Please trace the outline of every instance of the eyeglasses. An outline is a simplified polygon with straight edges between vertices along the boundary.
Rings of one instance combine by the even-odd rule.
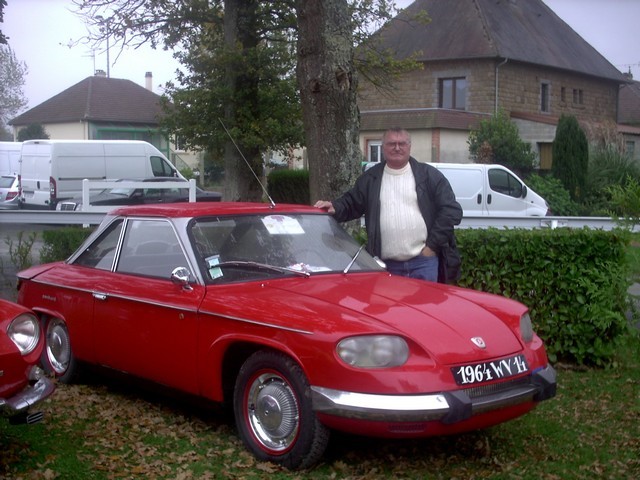
[[[402,149],[407,148],[410,144],[410,142],[404,141],[402,142],[385,142],[384,145],[385,147],[389,147],[393,149],[398,148],[398,149]]]

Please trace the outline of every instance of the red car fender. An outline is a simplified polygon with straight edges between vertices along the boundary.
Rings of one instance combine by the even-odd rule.
[[[210,371],[213,375],[202,374],[198,376],[203,381],[200,386],[200,390],[204,396],[215,401],[224,401],[223,377],[224,378],[223,366],[225,362],[225,358],[234,345],[249,345],[252,352],[266,348],[284,353],[289,356],[304,369],[304,365],[295,353],[287,345],[259,335],[235,334],[227,334],[218,338],[204,350],[202,357],[202,362],[200,366],[203,372]],[[241,363],[247,358],[245,356]],[[238,368],[242,365],[237,365]]]

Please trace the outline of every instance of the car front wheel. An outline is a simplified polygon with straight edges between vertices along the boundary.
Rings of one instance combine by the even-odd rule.
[[[75,358],[72,351],[69,333],[66,324],[62,319],[56,318],[50,318],[46,323],[46,329],[45,346],[42,356],[42,365],[46,372],[54,374],[62,383],[71,383],[74,379],[77,373],[77,367]]]
[[[277,352],[269,351],[258,351],[248,358],[241,368],[236,381],[234,393],[234,411],[238,431],[246,447],[259,459],[280,464],[291,469],[306,468],[317,462],[324,453],[329,437],[329,431],[317,418],[312,408],[309,384],[300,366],[289,357]]]

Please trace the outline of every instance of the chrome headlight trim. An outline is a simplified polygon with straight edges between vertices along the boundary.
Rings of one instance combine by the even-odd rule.
[[[7,334],[20,351],[23,356],[31,353],[38,345],[40,338],[40,326],[37,318],[35,315],[28,313],[24,313],[17,316],[9,325],[7,329]]]
[[[407,361],[409,354],[409,348],[407,342],[401,337],[393,335],[366,335],[349,337],[342,340],[337,344],[336,351],[340,359],[348,365],[353,367],[364,368],[391,368],[401,366]]]

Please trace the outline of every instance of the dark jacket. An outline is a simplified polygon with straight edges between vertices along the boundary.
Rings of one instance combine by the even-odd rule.
[[[460,257],[455,243],[454,226],[460,223],[463,212],[447,179],[439,170],[425,163],[421,163],[411,157],[409,161],[415,179],[419,207],[427,227],[427,236],[426,245],[438,255],[440,264],[438,281],[444,283],[454,283],[460,278]],[[357,180],[353,188],[332,202],[335,209],[335,217],[337,221],[342,222],[359,218],[364,214],[367,233],[367,249],[370,254],[381,257],[380,212],[380,192],[385,162],[381,162],[363,173]]]

